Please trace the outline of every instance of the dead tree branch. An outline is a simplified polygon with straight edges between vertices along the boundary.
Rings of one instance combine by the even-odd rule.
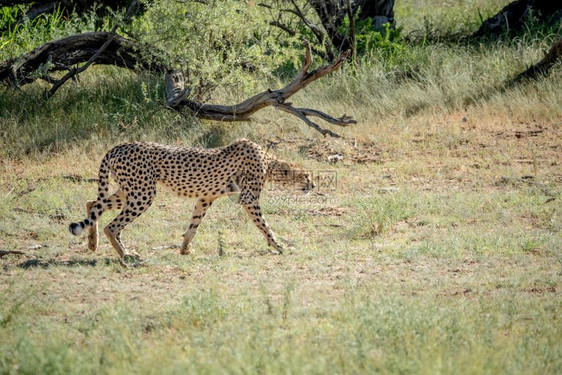
[[[54,85],[47,95],[53,95],[59,87],[93,64],[114,65],[136,71],[168,72],[165,77],[167,93],[166,105],[174,110],[188,109],[197,118],[227,122],[248,120],[253,114],[264,107],[271,106],[296,116],[325,136],[340,137],[336,133],[322,128],[307,117],[318,117],[331,124],[345,127],[357,122],[351,117],[346,115],[336,118],[317,110],[305,108],[296,108],[286,101],[294,94],[312,82],[338,69],[350,55],[349,51],[342,54],[330,64],[319,67],[313,71],[309,71],[312,61],[311,45],[305,41],[306,51],[303,66],[293,81],[281,89],[264,91],[238,104],[229,105],[206,104],[189,98],[190,91],[185,85],[183,74],[178,71],[172,71],[161,56],[160,52],[142,47],[138,44],[115,33],[92,32],[72,36],[49,42],[17,58],[0,63],[0,82],[8,83],[16,87],[42,79]],[[69,71],[60,79],[48,75],[58,71]],[[74,68],[79,64],[85,64],[78,68]]]
[[[86,70],[90,66],[105,52],[108,47],[113,41],[116,36],[115,32],[119,26],[119,23],[115,23],[108,35],[106,42],[90,57],[86,63],[81,66],[77,68],[73,68],[69,69],[68,73],[60,79],[55,82],[51,88],[47,93],[47,97],[53,96],[60,87],[67,81],[72,78],[73,80],[79,74]],[[126,22],[130,19],[133,9],[136,9],[138,5],[138,0],[133,0],[126,13],[124,20]]]
[[[166,68],[161,59],[140,45],[130,40],[115,34],[111,37],[111,40],[106,48],[101,49],[111,36],[106,32],[89,32],[74,35],[46,43],[23,55],[0,63],[0,82],[8,83],[16,87],[31,83],[39,78],[53,82],[57,80],[47,75],[54,72],[71,70],[73,66],[87,62],[96,54],[95,64],[113,65],[137,71],[147,70],[165,72]]]
[[[70,79],[75,80],[77,76],[95,63],[113,65],[136,70],[150,70],[165,71],[165,68],[158,63],[154,56],[146,57],[147,55],[140,46],[134,42],[115,34],[120,23],[115,23],[110,32],[93,32],[74,35],[46,43],[19,57],[0,63],[0,82],[8,82],[16,87],[33,82],[37,77],[53,85],[46,93],[46,97],[51,97],[65,83]],[[123,21],[127,22],[138,8],[138,1],[134,0],[129,7]],[[57,71],[68,71],[60,80],[48,75]]]
[[[322,29],[310,21],[304,14],[298,5],[294,0],[290,0],[294,8],[295,9],[287,9],[281,10],[287,12],[292,13],[297,16],[314,35],[319,43],[324,45],[326,52],[326,56],[329,61],[333,61],[335,57],[329,44],[328,39]]]
[[[278,28],[284,31],[291,36],[295,36],[296,34],[296,32],[286,25],[281,23],[280,21],[270,21],[269,23],[270,25]]]
[[[25,255],[25,253],[21,251],[13,250],[0,250],[0,258],[6,255]]]
[[[336,133],[322,128],[310,120],[307,116],[319,117],[332,124],[345,127],[357,123],[352,117],[344,115],[338,119],[319,111],[305,108],[296,108],[286,102],[288,98],[312,82],[338,69],[348,57],[351,52],[348,51],[339,56],[335,61],[328,65],[322,66],[311,72],[308,71],[312,62],[311,45],[306,41],[306,52],[303,66],[294,80],[284,87],[278,90],[266,90],[238,104],[230,106],[198,103],[187,98],[188,90],[184,88],[184,82],[182,73],[177,71],[169,72],[166,76],[167,102],[168,107],[178,110],[185,107],[191,111],[198,118],[221,121],[246,121],[257,111],[269,105],[298,117],[308,125],[324,135],[329,135],[333,137],[340,137]]]

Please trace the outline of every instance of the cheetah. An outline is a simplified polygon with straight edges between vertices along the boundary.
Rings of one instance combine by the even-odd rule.
[[[139,254],[127,252],[121,241],[121,231],[147,210],[155,199],[157,182],[182,197],[197,198],[190,224],[184,233],[180,253],[185,255],[190,253],[190,244],[196,233],[197,229],[210,206],[219,197],[239,194],[238,201],[267,240],[267,244],[282,254],[282,249],[264,217],[259,204],[259,197],[266,180],[307,192],[314,188],[311,173],[298,165],[286,162],[266,153],[259,145],[248,140],[242,139],[224,147],[206,149],[196,148],[176,147],[154,143],[137,142],[120,144],[111,149],[104,157],[99,168],[98,200],[86,202],[87,218],[80,222],[70,224],[69,229],[73,235],[80,235],[84,229],[88,229],[88,249],[96,251],[98,244],[98,220],[105,211],[122,209],[122,211],[103,229],[113,247],[119,253],[121,265],[127,255],[140,260]],[[118,190],[110,196],[108,180],[110,173],[118,185]]]

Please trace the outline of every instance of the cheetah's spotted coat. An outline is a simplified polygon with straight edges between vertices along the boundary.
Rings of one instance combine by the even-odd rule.
[[[99,172],[98,199],[86,202],[87,218],[80,222],[71,224],[69,228],[74,235],[79,235],[85,227],[89,229],[88,246],[90,250],[95,251],[98,243],[98,232],[97,221],[104,211],[118,209],[123,211],[103,230],[122,259],[127,254],[120,238],[123,228],[142,214],[152,203],[156,194],[156,183],[161,183],[181,196],[197,198],[191,222],[183,235],[184,239],[180,250],[181,254],[188,254],[191,242],[203,217],[213,201],[222,196],[240,193],[239,202],[266,238],[269,245],[281,252],[281,248],[262,214],[259,204],[259,197],[266,179],[282,183],[296,185],[298,189],[306,191],[314,187],[309,172],[296,165],[288,163],[266,154],[259,145],[247,140],[240,140],[228,146],[210,149],[174,147],[152,143],[127,143],[116,146],[107,153],[101,163]],[[110,196],[108,180],[110,173],[120,187]]]

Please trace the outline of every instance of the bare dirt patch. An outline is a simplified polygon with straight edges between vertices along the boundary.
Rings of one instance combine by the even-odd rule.
[[[284,148],[295,149],[309,158],[322,162],[333,164],[341,164],[345,165],[354,164],[379,163],[384,162],[382,155],[383,149],[380,145],[373,141],[367,141],[356,139],[333,139],[329,138],[313,140],[301,138],[283,139],[270,140],[268,144],[270,148],[275,149],[282,144]]]

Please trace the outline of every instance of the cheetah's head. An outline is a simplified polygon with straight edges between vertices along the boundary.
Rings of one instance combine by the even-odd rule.
[[[274,187],[278,189],[285,189],[298,190],[303,192],[307,192],[313,189],[315,186],[313,182],[312,175],[310,171],[299,165],[281,160],[272,158],[269,162],[267,176],[270,181],[274,183]]]

